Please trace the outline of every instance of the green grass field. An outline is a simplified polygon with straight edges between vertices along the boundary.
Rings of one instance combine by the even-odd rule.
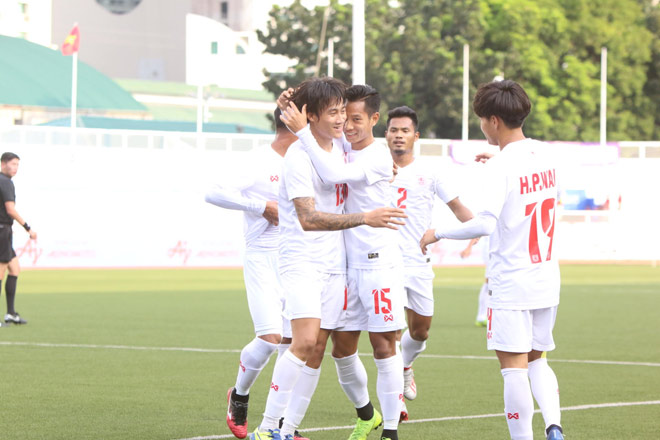
[[[20,275],[17,308],[29,322],[28,326],[0,328],[0,439],[153,439],[231,438],[225,423],[226,390],[234,383],[240,349],[253,337],[240,270],[81,270],[77,271],[25,271]],[[560,383],[563,424],[568,439],[660,439],[660,269],[647,266],[563,266],[562,298],[555,333],[558,349],[548,356]],[[418,398],[407,405],[413,422],[400,426],[400,439],[508,439],[507,425],[502,414],[502,381],[497,361],[485,348],[484,329],[474,327],[478,290],[484,274],[481,268],[444,268],[436,271],[436,313],[426,353],[415,364]],[[338,385],[332,359],[326,357],[320,383],[301,430],[314,440],[345,439],[351,430],[343,428],[353,423],[354,411]],[[260,422],[273,364],[272,359],[252,390],[249,422],[252,429]],[[376,406],[375,369],[365,337],[360,348],[370,379],[371,396]],[[534,415],[535,436],[542,439],[543,424],[541,414]]]

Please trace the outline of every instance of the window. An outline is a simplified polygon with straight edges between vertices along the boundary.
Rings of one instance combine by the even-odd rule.
[[[218,53],[218,42],[216,41],[212,42],[211,43],[211,54],[215,54],[214,55]]]

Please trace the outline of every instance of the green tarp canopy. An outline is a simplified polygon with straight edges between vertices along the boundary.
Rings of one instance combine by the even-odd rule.
[[[71,108],[71,90],[72,56],[63,56],[60,52],[17,38],[0,36],[0,104],[57,108]],[[111,79],[88,65],[79,61],[78,66],[78,90],[77,107],[83,109],[137,111],[147,111],[146,107],[134,99],[131,94],[122,88]]]

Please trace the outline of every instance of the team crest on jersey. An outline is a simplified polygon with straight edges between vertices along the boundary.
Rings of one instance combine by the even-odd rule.
[[[270,177],[270,181],[272,182],[276,182],[279,181],[279,176],[277,175],[271,175]]]
[[[426,183],[426,179],[423,177],[421,175],[418,179],[418,182],[420,186],[424,186]]]

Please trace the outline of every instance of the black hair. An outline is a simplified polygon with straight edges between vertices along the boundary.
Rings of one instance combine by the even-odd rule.
[[[391,119],[398,118],[408,117],[413,123],[415,131],[419,131],[418,128],[418,118],[416,112],[408,106],[401,106],[393,109],[388,112],[388,117],[386,126],[389,128],[390,123]]]
[[[275,125],[275,127],[276,131],[285,130],[287,130],[287,128],[283,121],[282,121],[280,117],[282,113],[280,109],[276,108],[273,114]]]
[[[345,94],[347,86],[341,80],[330,77],[322,77],[324,78],[313,77],[302,82],[294,91],[290,99],[300,111],[305,103],[307,106],[306,110],[308,114],[313,114],[319,117],[323,111],[333,104],[338,102],[343,104],[345,100]]]
[[[473,109],[477,116],[488,118],[492,116],[496,116],[500,118],[508,128],[518,128],[522,126],[531,109],[531,103],[526,93],[522,87],[514,81],[508,80],[504,80],[482,84],[478,89],[473,102]]]
[[[5,163],[10,161],[14,159],[19,159],[20,161],[20,157],[16,154],[11,152],[4,152],[0,158],[0,162]]]
[[[378,91],[370,85],[353,85],[346,90],[346,98],[348,102],[354,102],[365,101],[365,109],[369,117],[380,110],[380,105],[381,99]]]

